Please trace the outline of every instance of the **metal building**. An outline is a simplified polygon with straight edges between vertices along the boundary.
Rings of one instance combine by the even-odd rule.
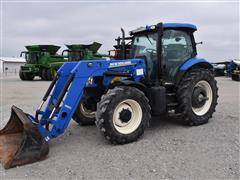
[[[27,61],[23,58],[15,57],[0,57],[0,72],[9,73],[18,73],[20,69],[20,66],[25,64],[26,62]]]

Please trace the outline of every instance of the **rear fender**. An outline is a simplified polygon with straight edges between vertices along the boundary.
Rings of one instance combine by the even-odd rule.
[[[200,58],[192,58],[188,60],[183,64],[181,65],[180,70],[181,71],[186,71],[191,68],[195,66],[202,66],[206,68],[213,68],[213,67],[206,59]]]
[[[178,85],[185,74],[189,71],[193,69],[198,68],[208,69],[212,71],[213,69],[213,68],[212,64],[207,61],[206,59],[200,58],[191,58],[182,65],[181,66],[179,69],[178,73],[176,74],[175,83],[177,85]]]

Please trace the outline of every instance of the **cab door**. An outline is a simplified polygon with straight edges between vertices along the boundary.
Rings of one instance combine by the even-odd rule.
[[[162,78],[166,81],[174,81],[175,77],[176,74],[181,65],[187,60],[193,57],[194,53],[192,42],[192,37],[190,33],[184,31],[178,30],[168,29],[170,30],[164,30],[162,38]]]

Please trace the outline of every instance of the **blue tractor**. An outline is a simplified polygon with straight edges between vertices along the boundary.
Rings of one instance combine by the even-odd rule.
[[[125,37],[124,30],[121,39],[121,60],[84,60],[77,62],[67,62],[59,69],[57,74],[43,98],[41,103],[34,116],[26,113],[13,105],[12,112],[9,122],[0,132],[0,159],[6,169],[17,166],[38,161],[45,158],[49,150],[48,141],[63,134],[72,118],[80,124],[91,124],[94,122],[101,133],[108,141],[114,144],[123,144],[132,142],[137,140],[144,132],[149,123],[151,116],[169,113],[178,115],[183,123],[188,125],[195,126],[204,124],[208,122],[215,110],[217,103],[218,93],[218,89],[214,78],[212,65],[202,58],[197,58],[196,44],[193,34],[197,29],[195,25],[190,24],[170,23],[159,23],[159,24],[139,28],[130,32],[130,37]],[[130,55],[129,53],[130,58],[126,58],[126,41],[131,41]]]

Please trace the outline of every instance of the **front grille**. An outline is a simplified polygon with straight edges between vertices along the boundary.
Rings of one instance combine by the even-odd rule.
[[[31,71],[31,68],[29,67],[22,66],[21,69],[23,71]]]

